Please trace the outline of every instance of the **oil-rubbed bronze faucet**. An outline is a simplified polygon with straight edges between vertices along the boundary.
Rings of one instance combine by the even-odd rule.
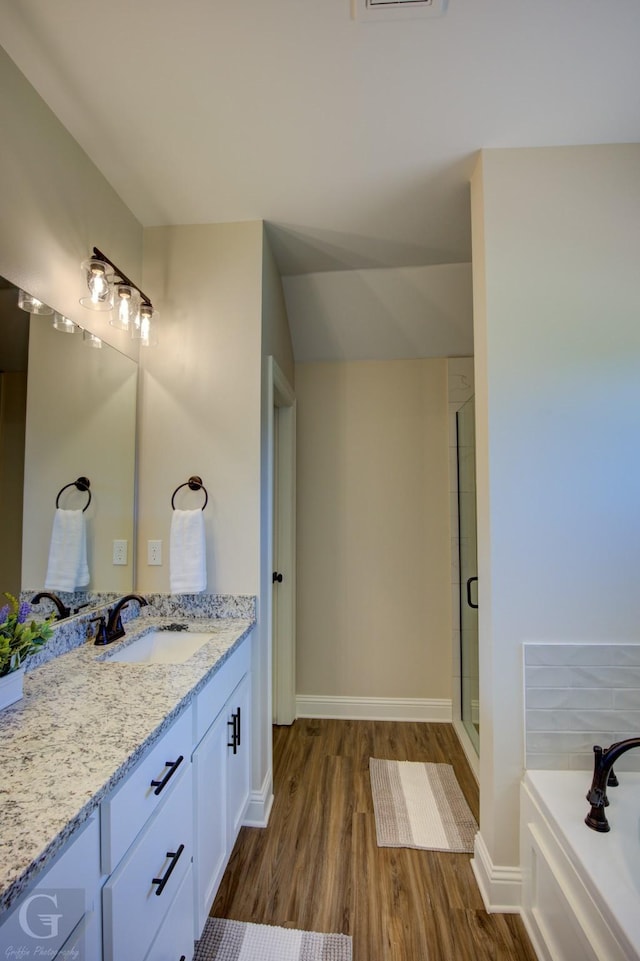
[[[130,601],[137,601],[140,607],[147,606],[148,602],[142,595],[131,593],[120,599],[113,608],[109,610],[106,621],[104,617],[96,618],[94,620],[98,621],[98,627],[96,635],[95,644],[100,645],[108,644],[125,636],[125,633],[121,618],[121,612],[127,606]]]
[[[594,772],[591,786],[586,797],[591,806],[591,810],[585,819],[585,823],[594,830],[600,832],[608,832],[610,828],[604,809],[609,804],[606,792],[607,786],[617,786],[618,782],[612,767],[621,755],[634,748],[640,748],[640,736],[613,743],[605,749],[598,745],[593,746],[594,756]]]
[[[57,609],[56,619],[59,620],[69,617],[71,613],[70,608],[66,607],[58,595],[50,592],[38,592],[31,600],[31,604],[37,604],[44,599],[48,599],[52,601]]]

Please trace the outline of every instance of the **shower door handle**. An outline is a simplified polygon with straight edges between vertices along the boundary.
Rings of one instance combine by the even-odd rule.
[[[478,604],[472,602],[471,595],[471,586],[473,582],[478,582],[478,576],[468,578],[466,583],[467,601],[469,607],[474,609],[478,609]]]

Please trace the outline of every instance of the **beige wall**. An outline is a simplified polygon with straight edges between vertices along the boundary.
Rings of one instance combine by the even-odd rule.
[[[638,282],[638,251],[640,247],[640,145],[484,151],[472,184],[476,364],[477,456],[481,675],[480,706],[481,738],[480,764],[481,832],[494,864],[517,865],[518,786],[523,764],[523,716],[521,650],[522,641],[640,642],[640,596],[637,590],[640,473],[636,441],[640,433],[640,286]]]
[[[0,274],[136,358],[138,348],[127,335],[110,327],[105,316],[85,309],[78,302],[82,292],[82,277],[79,266],[95,245],[119,265],[134,281],[140,277],[142,249],[142,228],[108,183],[4,52],[0,49],[0,127],[3,136],[0,154]]]
[[[48,317],[33,316],[30,321],[29,356],[25,444],[24,501],[24,530],[22,556],[22,590],[44,589],[51,533],[57,495],[60,489],[82,475],[91,479],[91,502],[85,513],[90,580],[88,590],[125,593],[133,587],[137,364],[133,360],[104,345],[102,349],[88,349],[79,330],[70,335],[54,329]],[[63,494],[59,506],[76,509],[86,506],[87,494],[71,489]],[[113,565],[113,539],[127,540],[127,565]]]
[[[161,314],[158,348],[142,352],[139,409],[139,550],[137,584],[142,591],[169,591],[169,540],[172,492],[192,474],[201,476],[210,496],[205,514],[208,590],[216,593],[257,594],[259,589],[260,423],[262,243],[262,222],[151,228],[145,231],[145,286],[162,291],[156,302]],[[147,539],[163,540],[163,566],[154,567],[147,564]],[[182,507],[198,504],[201,496],[187,492]]]
[[[294,361],[292,344],[288,321],[282,282],[270,245],[267,234],[263,226],[262,268],[262,356],[273,356],[292,387],[294,383]]]
[[[402,359],[409,357],[438,357],[471,355],[473,351],[472,291],[471,264],[463,263],[415,267],[328,271],[284,277],[283,282],[297,361],[304,362]]]
[[[450,569],[446,360],[305,364],[296,366],[296,391],[298,406],[298,693],[305,695],[398,698],[451,698]]]
[[[266,459],[263,367],[264,355],[273,354],[281,368],[291,377],[293,361],[281,283],[260,221],[243,223],[151,228],[145,231],[145,287],[159,290],[159,347],[141,353],[138,552],[138,587],[142,592],[169,591],[169,543],[172,492],[193,473],[201,476],[210,496],[205,516],[209,592],[258,595],[260,599],[253,649],[254,698],[253,720],[256,749],[253,759],[253,789],[270,793],[271,744],[269,667],[270,659],[270,619],[265,614],[271,561],[266,541],[271,503],[264,501]],[[147,564],[147,539],[163,540],[163,565],[157,568]],[[201,495],[185,491],[182,506],[201,503]]]
[[[114,191],[4,52],[0,48],[0,129],[3,133],[0,158],[0,275],[22,287],[135,358],[139,348],[126,335],[110,327],[104,316],[85,310],[78,302],[83,290],[80,262],[89,255],[94,244],[99,246],[135,279],[140,273],[142,249],[142,228]],[[38,458],[29,464],[32,471],[38,472]],[[48,502],[50,532],[53,506]]]

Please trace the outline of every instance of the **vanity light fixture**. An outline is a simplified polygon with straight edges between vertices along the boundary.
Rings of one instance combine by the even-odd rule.
[[[92,257],[82,263],[82,267],[85,272],[90,296],[81,298],[80,303],[91,309],[113,310],[114,314],[110,320],[112,326],[129,331],[132,337],[140,340],[140,345],[144,347],[156,346],[157,338],[154,326],[158,316],[149,298],[108,258],[98,248],[94,247]]]
[[[83,345],[92,348],[97,349],[101,349],[103,345],[100,338],[89,331],[83,328]]]
[[[111,325],[120,329],[132,332],[134,321],[138,313],[140,302],[140,297],[136,288],[124,283],[116,283],[114,286],[114,314],[110,322]]]
[[[53,309],[22,289],[19,289],[18,296],[18,307],[31,314],[44,315],[51,315],[54,313]]]
[[[112,285],[113,273],[109,269],[109,265],[95,256],[96,251],[94,247],[94,257],[83,261],[81,266],[85,274],[88,294],[80,298],[80,304],[89,309],[103,311],[112,309],[113,305]]]
[[[55,311],[53,318],[53,327],[59,331],[72,334],[75,332],[76,325],[67,317]]]
[[[157,335],[156,322],[159,316],[157,311],[155,311],[152,305],[143,303],[140,307],[131,330],[131,336],[135,339],[139,339],[141,347],[150,347],[157,346]]]

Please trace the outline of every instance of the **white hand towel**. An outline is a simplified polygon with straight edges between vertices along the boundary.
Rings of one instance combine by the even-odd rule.
[[[194,593],[206,590],[207,585],[206,562],[206,547],[203,510],[181,510],[175,509],[172,513],[170,540],[170,589],[172,593]]]
[[[55,512],[51,538],[45,588],[56,591],[72,591],[89,584],[90,576],[87,561],[86,530],[83,510],[65,510],[58,508]]]

